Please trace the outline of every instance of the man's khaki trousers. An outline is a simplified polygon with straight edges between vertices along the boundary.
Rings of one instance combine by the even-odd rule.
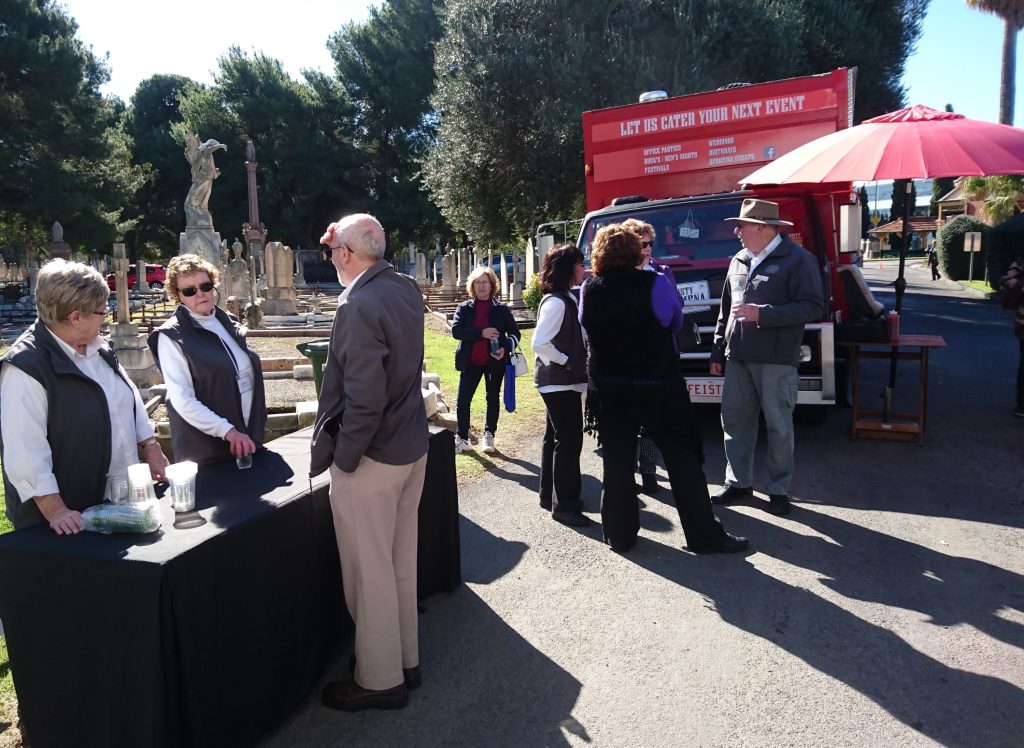
[[[355,625],[356,682],[365,689],[380,690],[395,687],[404,681],[403,668],[411,668],[419,664],[417,620],[417,555],[418,507],[423,487],[427,455],[414,463],[405,465],[387,465],[364,456],[354,472],[348,474],[331,464],[330,497],[341,563],[346,603]]]

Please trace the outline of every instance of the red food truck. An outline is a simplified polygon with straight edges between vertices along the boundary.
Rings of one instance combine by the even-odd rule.
[[[738,216],[742,199],[753,196],[778,202],[782,218],[795,223],[789,235],[818,259],[828,306],[827,316],[807,327],[801,352],[799,403],[804,406],[828,406],[846,398],[845,363],[836,356],[835,325],[851,318],[838,267],[856,262],[860,247],[860,209],[852,183],[773,186],[740,185],[740,181],[761,166],[807,142],[852,125],[855,69],[840,69],[830,73],[725,89],[585,112],[583,116],[587,212],[577,243],[588,257],[593,236],[600,227],[634,217],[656,228],[655,260],[671,268],[688,317],[699,324],[701,344],[680,354],[693,402],[720,402],[723,378],[709,375],[710,348],[729,260],[742,247],[725,218]],[[806,417],[825,416],[823,408],[802,409]]]

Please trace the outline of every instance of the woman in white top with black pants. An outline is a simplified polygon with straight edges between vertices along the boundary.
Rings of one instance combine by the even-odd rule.
[[[547,409],[546,427],[542,445],[540,499],[541,506],[552,511],[553,519],[569,526],[586,527],[592,521],[582,513],[580,463],[583,438],[582,396],[587,390],[586,353],[579,321],[577,304],[569,289],[582,283],[584,272],[583,255],[575,245],[561,245],[550,250],[545,256],[539,278],[540,288],[544,295],[541,299],[533,341],[535,356],[535,383]]]

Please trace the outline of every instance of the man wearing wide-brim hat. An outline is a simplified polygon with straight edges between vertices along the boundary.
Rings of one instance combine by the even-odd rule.
[[[792,227],[794,223],[780,219],[778,203],[745,198],[738,217],[725,219],[736,222],[735,232],[743,248],[732,259],[722,294],[722,303],[713,342],[710,367],[712,375],[725,375],[721,407],[726,461],[725,485],[711,500],[721,504],[753,496],[753,462],[760,412],[765,416],[767,431],[765,491],[770,497],[769,512],[780,515],[790,513],[789,488],[794,469],[793,413],[798,395],[798,362],[805,323],[820,321],[825,313],[820,268],[814,256],[779,232],[780,227]]]

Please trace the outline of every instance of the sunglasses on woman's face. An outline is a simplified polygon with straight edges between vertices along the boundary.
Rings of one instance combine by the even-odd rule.
[[[197,291],[201,291],[205,293],[211,292],[214,288],[214,284],[212,281],[208,281],[196,286],[192,286],[177,289],[182,296],[189,297],[196,295]]]

